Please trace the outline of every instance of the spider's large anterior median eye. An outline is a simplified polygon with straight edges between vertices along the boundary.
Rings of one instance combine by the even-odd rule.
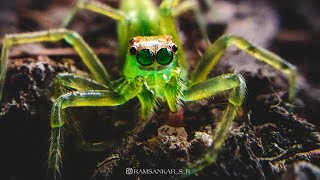
[[[157,52],[156,56],[157,62],[162,65],[166,65],[170,64],[173,58],[173,53],[167,48],[162,48]]]
[[[153,64],[155,59],[155,56],[153,52],[149,49],[143,49],[139,51],[136,57],[138,62],[139,63],[144,66],[148,66]]]

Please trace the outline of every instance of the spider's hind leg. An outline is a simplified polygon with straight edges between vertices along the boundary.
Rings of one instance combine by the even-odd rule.
[[[199,28],[203,38],[207,40],[208,38],[206,27],[206,24],[203,16],[201,10],[199,2],[196,0],[187,0],[180,2],[180,0],[163,0],[161,3],[160,8],[160,12],[164,14],[171,12],[171,13],[173,17],[177,17],[184,13],[191,10],[194,15],[198,24]],[[210,6],[210,3],[206,2],[207,5]]]
[[[63,28],[67,27],[70,23],[76,14],[80,9],[86,9],[94,12],[99,13],[106,16],[116,20],[125,20],[125,16],[123,12],[119,10],[113,8],[107,5],[94,0],[78,0],[77,4],[75,5],[71,11],[71,12],[63,22],[61,26]]]

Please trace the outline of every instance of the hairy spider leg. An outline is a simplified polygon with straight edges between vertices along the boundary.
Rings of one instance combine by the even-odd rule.
[[[61,151],[63,143],[63,130],[62,128],[65,123],[71,124],[65,121],[70,121],[70,119],[64,116],[64,109],[69,107],[90,106],[115,106],[120,105],[126,102],[125,98],[117,93],[107,90],[89,90],[87,91],[82,91],[72,92],[62,95],[54,102],[51,114],[51,133],[49,154],[48,163],[49,169],[52,170],[53,176],[55,180],[60,173],[60,169],[62,165]]]
[[[15,45],[31,43],[38,42],[55,42],[63,39],[73,47],[79,55],[84,63],[88,68],[98,82],[107,85],[110,83],[110,78],[108,72],[93,51],[89,46],[82,38],[78,33],[65,29],[55,29],[53,30],[41,31],[35,32],[16,34],[10,34],[5,36],[3,40],[3,44],[1,57],[0,74],[0,98],[1,100],[6,75],[8,60],[8,51],[10,47]]]
[[[196,84],[202,81],[204,81],[210,72],[217,63],[226,49],[230,45],[234,45],[240,49],[251,55],[257,59],[268,64],[277,69],[288,77],[288,82],[289,86],[288,93],[288,101],[292,103],[295,97],[296,73],[296,67],[287,61],[283,59],[277,55],[265,49],[255,46],[246,40],[240,37],[232,35],[223,35],[210,46],[206,51],[200,62],[199,62],[194,70],[191,75],[191,84]]]
[[[60,168],[62,164],[61,153],[62,144],[63,136],[62,128],[64,124],[71,124],[70,119],[64,115],[64,110],[70,107],[93,106],[116,106],[121,105],[125,103],[129,100],[137,96],[137,95],[142,89],[144,79],[140,77],[136,77],[133,82],[125,82],[121,89],[113,91],[111,90],[89,90],[70,92],[62,95],[57,98],[54,103],[51,114],[50,123],[52,129],[51,131],[50,146],[48,162],[49,169],[51,169],[54,177],[56,178],[60,173]],[[82,82],[88,83],[87,81],[82,79],[79,85],[72,84],[73,87],[79,87],[83,86]],[[96,84],[93,85],[96,86]]]
[[[80,76],[75,74],[67,73],[59,73],[54,79],[54,93],[56,98],[57,98],[61,95],[68,92],[68,90],[75,91],[96,90],[111,90],[108,86],[101,84],[91,79]],[[76,131],[74,133],[80,137],[80,140],[79,147],[85,150],[94,151],[102,151],[108,149],[113,146],[114,142],[109,141],[107,142],[89,142],[85,139],[76,123],[72,124],[67,125],[73,127],[72,131]]]
[[[75,74],[69,73],[59,73],[54,79],[54,93],[56,97],[58,97],[63,94],[67,92],[66,90],[67,88],[70,89],[77,91],[90,90],[109,90],[111,89],[107,86],[99,83],[94,80],[80,76]]]
[[[211,97],[223,92],[229,92],[228,103],[226,108],[223,113],[221,120],[217,125],[215,129],[214,134],[213,140],[214,144],[208,151],[205,155],[203,159],[196,162],[191,167],[191,172],[192,174],[200,171],[207,166],[215,162],[218,154],[223,145],[229,131],[236,116],[237,110],[241,106],[245,96],[246,90],[246,84],[244,79],[241,75],[237,74],[224,74],[195,84],[184,91],[182,99],[185,101],[194,101],[202,99]]]
[[[177,17],[186,12],[191,10],[195,17],[199,27],[201,33],[203,38],[206,39],[208,39],[207,33],[205,20],[202,15],[202,14],[198,1],[194,0],[187,0],[180,2],[179,1],[179,0],[174,1],[170,0],[163,0],[161,6],[160,4],[160,8],[165,15],[166,11],[168,13],[172,13],[170,14],[174,17]],[[211,7],[210,2],[205,1],[207,7]]]
[[[122,11],[115,9],[114,8],[100,2],[92,0],[78,0],[77,4],[74,6],[71,12],[68,16],[63,22],[61,26],[61,27],[66,28],[70,23],[80,8],[81,9],[86,9],[94,12],[99,13],[108,17],[112,18],[112,19],[121,21],[125,20],[126,16],[125,15]]]

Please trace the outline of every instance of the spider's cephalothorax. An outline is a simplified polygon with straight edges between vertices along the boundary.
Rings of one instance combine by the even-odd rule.
[[[228,46],[234,45],[257,59],[270,65],[288,76],[289,84],[288,96],[290,101],[294,101],[296,72],[294,66],[280,57],[262,48],[256,47],[246,40],[240,37],[232,35],[223,35],[208,47],[193,71],[188,75],[188,66],[175,24],[175,18],[187,10],[194,10],[203,34],[205,34],[203,19],[199,18],[199,7],[196,1],[190,0],[181,1],[175,0],[163,0],[159,8],[150,0],[122,0],[119,10],[92,0],[80,0],[67,20],[65,26],[79,9],[87,9],[107,16],[118,21],[119,59],[120,65],[123,69],[122,73],[125,77],[118,80],[112,81],[106,69],[89,46],[78,33],[64,28],[30,33],[16,34],[9,34],[4,37],[1,56],[0,75],[0,98],[1,98],[8,62],[8,49],[15,45],[36,42],[65,40],[75,49],[93,76],[93,80],[73,74],[58,74],[55,80],[56,89],[65,88],[73,90],[59,96],[53,104],[50,123],[52,130],[51,134],[48,164],[56,176],[61,167],[62,128],[73,123],[69,117],[63,115],[66,108],[84,106],[116,106],[124,104],[133,98],[138,98],[141,105],[140,115],[141,119],[140,124],[151,117],[153,113],[158,100],[166,102],[172,112],[176,112],[182,101],[186,102],[199,100],[211,97],[223,92],[228,92],[228,103],[219,123],[215,127],[213,139],[214,143],[202,159],[191,165],[192,172],[196,172],[215,162],[219,151],[223,145],[236,114],[243,101],[246,90],[245,80],[238,74],[224,74],[216,77],[208,78],[209,73],[215,66]]]
[[[148,84],[162,84],[161,82],[155,83],[151,79],[162,79],[167,83],[171,78],[171,70],[178,68],[178,63],[176,54],[177,50],[177,45],[173,41],[171,36],[163,35],[161,36],[140,36],[132,38],[129,43],[129,53],[126,58],[124,66],[123,73],[126,79],[132,79],[137,76],[142,76],[146,78]],[[145,77],[150,76],[150,78]]]
[[[145,78],[144,89],[138,96],[142,101],[148,96],[153,103],[150,106],[150,108],[155,106],[155,100],[159,99],[165,101],[167,101],[171,111],[175,112],[180,104],[180,100],[184,86],[181,80],[181,70],[178,65],[177,54],[178,47],[173,41],[172,37],[167,35],[160,36],[140,36],[132,38],[129,43],[129,51],[125,61],[123,73],[126,80],[131,81],[139,76]],[[148,93],[148,90],[151,95],[147,96],[142,93]]]

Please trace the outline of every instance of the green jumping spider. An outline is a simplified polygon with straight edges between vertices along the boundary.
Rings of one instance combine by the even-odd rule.
[[[257,47],[240,37],[232,35],[223,35],[210,45],[193,71],[189,75],[187,63],[175,23],[175,18],[187,10],[194,10],[195,14],[199,14],[197,2],[193,0],[186,0],[181,2],[177,0],[163,0],[159,8],[150,0],[122,0],[119,10],[92,0],[80,0],[65,22],[66,26],[79,9],[85,9],[99,13],[118,21],[119,59],[122,63],[124,77],[118,80],[112,81],[107,71],[93,51],[78,33],[64,28],[28,33],[6,35],[3,40],[0,75],[0,98],[3,89],[8,61],[8,49],[14,45],[38,42],[64,40],[74,48],[93,76],[93,80],[73,74],[58,74],[55,80],[57,87],[66,87],[74,90],[59,96],[53,104],[51,116],[51,143],[49,152],[48,167],[53,169],[55,176],[60,171],[62,159],[61,155],[62,137],[61,131],[66,121],[71,121],[62,114],[67,107],[91,106],[119,106],[134,98],[138,98],[141,104],[140,118],[143,123],[152,116],[158,101],[166,102],[172,112],[176,112],[184,102],[193,101],[211,97],[222,92],[229,91],[228,104],[219,123],[215,129],[214,144],[201,160],[197,161],[191,168],[194,173],[215,162],[218,153],[222,146],[238,110],[244,99],[246,91],[246,84],[244,78],[238,74],[225,74],[212,78],[207,79],[208,74],[215,66],[227,47],[233,45],[253,56],[257,59],[270,65],[287,75],[289,83],[289,102],[294,101],[296,75],[295,66],[267,50]]]

